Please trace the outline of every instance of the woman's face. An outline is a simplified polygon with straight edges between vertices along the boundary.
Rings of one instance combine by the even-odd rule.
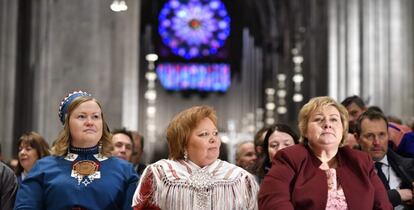
[[[341,119],[340,114],[336,107],[329,105],[331,106],[325,106],[313,112],[310,116],[307,126],[307,130],[305,136],[308,140],[311,147],[319,150],[328,149],[337,149],[340,143],[343,136],[343,125]]]
[[[34,148],[33,148],[28,144],[22,143],[19,147],[18,157],[19,161],[25,172],[29,172],[35,163],[39,158],[38,151]]]
[[[268,152],[270,161],[271,163],[273,158],[277,152],[278,151],[286,147],[291,146],[295,144],[294,141],[293,137],[288,134],[289,133],[282,132],[275,130],[270,136],[268,142]]]
[[[212,163],[218,159],[221,142],[218,136],[218,131],[216,127],[212,121],[208,118],[203,118],[199,123],[192,131],[187,145],[188,159],[190,160],[199,166],[203,167]]]
[[[102,136],[103,128],[103,124],[101,110],[98,104],[94,101],[87,101],[82,103],[75,108],[71,114],[69,120],[69,127],[72,140],[71,144],[76,147],[82,148],[93,147],[98,143]]]

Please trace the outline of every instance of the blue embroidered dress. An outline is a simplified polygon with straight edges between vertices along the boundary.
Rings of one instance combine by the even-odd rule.
[[[24,180],[18,191],[15,206],[16,210],[28,209],[47,210],[87,209],[88,210],[103,210],[132,209],[131,207],[133,194],[137,186],[138,177],[132,165],[126,161],[113,157],[105,157],[98,154],[98,147],[84,149],[76,148],[71,148],[69,154],[65,157],[53,156],[49,156],[37,161],[35,165]],[[80,161],[95,162],[99,169],[90,175],[79,175],[73,166]]]

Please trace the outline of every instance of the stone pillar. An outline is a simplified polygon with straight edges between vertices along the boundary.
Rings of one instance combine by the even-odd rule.
[[[137,1],[128,1],[128,6],[129,8],[126,15],[122,21],[123,28],[119,29],[125,31],[123,35],[123,53],[124,55],[122,60],[124,61],[123,88],[122,125],[130,129],[138,131],[138,108],[141,104],[139,100],[139,93],[138,89],[139,85],[139,79],[138,77],[140,69],[139,70],[140,57],[139,52],[140,46],[139,42],[140,38],[139,28],[140,30],[140,19],[141,1]]]
[[[14,108],[15,92],[16,70],[17,25],[18,13],[18,1],[10,0],[0,0],[0,120],[0,143],[2,147],[2,155],[6,161],[12,157],[13,140]]]
[[[346,97],[355,94],[362,96],[369,104],[381,107],[387,115],[394,115],[408,121],[410,117],[414,116],[414,85],[413,81],[414,77],[413,47],[414,43],[412,39],[414,32],[412,21],[413,17],[414,2],[406,0],[389,1],[385,0],[352,0],[348,1],[334,0],[329,2],[329,28],[329,95],[341,101]]]
[[[342,1],[332,0],[334,1],[328,1],[328,15],[329,19],[328,34],[329,67],[328,82],[328,94],[334,98],[340,100],[350,95],[360,94],[360,58],[360,44],[359,40],[360,30],[360,24],[359,4],[358,0]]]
[[[116,13],[110,10],[110,1],[92,0],[88,1],[78,0],[67,1],[63,0],[40,0],[33,2],[32,36],[31,45],[34,51],[31,55],[35,73],[33,120],[33,129],[44,135],[50,144],[54,141],[62,127],[57,117],[57,113],[60,100],[68,93],[75,90],[84,90],[90,92],[101,102],[106,120],[111,128],[125,126],[133,129],[137,127],[138,110],[137,89],[139,38],[139,1],[127,1],[128,11]]]

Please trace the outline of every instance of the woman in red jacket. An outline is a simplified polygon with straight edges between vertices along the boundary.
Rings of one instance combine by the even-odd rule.
[[[328,97],[316,97],[308,102],[301,110],[299,114],[299,128],[301,135],[301,144],[296,145],[280,150],[272,161],[273,165],[262,182],[259,194],[259,209],[281,209],[285,210],[294,209],[304,210],[309,209],[333,209],[337,210],[348,209],[392,209],[384,187],[373,169],[373,162],[367,154],[347,147],[341,147],[348,131],[348,114],[346,109],[334,100]]]

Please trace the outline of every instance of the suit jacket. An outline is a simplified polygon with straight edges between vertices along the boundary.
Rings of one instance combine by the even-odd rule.
[[[281,209],[285,210],[296,209],[304,210],[309,209],[325,209],[326,207],[328,193],[327,178],[325,171],[319,169],[321,162],[313,153],[309,147],[299,144],[279,150],[274,158],[272,167],[265,177],[261,185],[259,196],[259,209]],[[388,199],[386,191],[381,181],[374,171],[372,160],[368,154],[347,147],[343,147],[338,150],[336,157],[338,161],[337,172],[338,183],[341,185],[345,195],[347,204],[349,210],[392,209],[392,206]]]
[[[15,198],[16,192],[18,187],[16,177],[13,171],[7,166],[2,162],[0,160],[0,209],[3,210],[9,210],[13,209]]]
[[[147,166],[146,165],[142,163],[138,163],[137,165],[134,165],[134,168],[139,176],[141,176],[143,172]]]
[[[400,188],[403,189],[413,189],[412,183],[414,180],[414,159],[409,158],[405,158],[399,155],[392,150],[388,148],[387,155],[388,163],[390,164],[391,168],[395,171],[397,175],[401,180],[401,184]],[[394,189],[390,189],[389,191],[388,189],[388,196],[393,206],[397,206],[403,204],[401,200],[401,198],[398,192]]]

